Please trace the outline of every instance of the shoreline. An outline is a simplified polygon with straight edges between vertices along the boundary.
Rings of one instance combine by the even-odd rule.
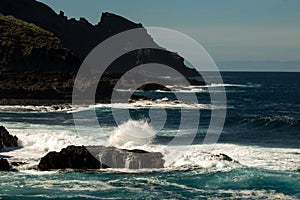
[[[72,101],[71,100],[67,100],[49,99],[1,99],[0,102],[0,106],[63,106],[70,106],[72,105]],[[102,104],[108,104],[111,102],[107,101],[103,100],[103,101],[92,102],[95,104],[101,103]],[[85,104],[88,105],[92,105],[90,104]]]

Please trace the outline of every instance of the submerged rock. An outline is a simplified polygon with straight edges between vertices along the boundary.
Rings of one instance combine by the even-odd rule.
[[[17,167],[20,166],[28,164],[29,163],[23,162],[11,162],[11,164],[10,162],[11,166]]]
[[[149,152],[141,150],[131,150],[119,149],[114,147],[96,146],[90,146],[86,147],[82,146],[70,146],[63,149],[59,152],[49,152],[46,156],[42,158],[37,168],[41,170],[64,169],[89,169],[122,168],[134,169],[153,168],[163,168],[164,161],[162,153],[156,152]]]
[[[18,147],[18,138],[15,136],[10,135],[8,131],[4,128],[6,127],[0,126],[0,150],[4,148],[5,147]]]

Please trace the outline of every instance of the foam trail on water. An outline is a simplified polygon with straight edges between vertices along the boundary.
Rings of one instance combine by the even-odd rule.
[[[228,169],[239,167],[245,167],[258,168],[270,170],[289,171],[294,171],[298,169],[298,164],[300,161],[300,149],[276,148],[268,148],[258,147],[244,146],[232,144],[211,144],[209,145],[192,145],[188,150],[184,147],[180,146],[172,146],[165,148],[163,152],[166,162],[165,166],[168,167],[175,168],[187,166],[196,166],[201,168]],[[236,160],[240,164],[219,160],[211,156],[214,155],[221,154],[219,153],[225,154]],[[185,151],[179,158],[174,161],[173,158],[177,153]]]

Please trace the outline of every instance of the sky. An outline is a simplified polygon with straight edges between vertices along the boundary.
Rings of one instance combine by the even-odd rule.
[[[125,17],[135,22],[141,23],[146,27],[160,27],[169,28],[183,33],[193,38],[203,46],[217,63],[227,63],[227,70],[231,70],[230,66],[241,62],[245,63],[250,62],[253,68],[253,62],[266,64],[263,68],[258,63],[255,70],[270,70],[274,62],[281,62],[272,69],[276,71],[300,71],[300,0],[196,0],[153,0],[149,1],[143,0],[115,0],[111,1],[105,0],[38,0],[45,3],[51,7],[57,12],[63,10],[68,17],[76,17],[74,18],[84,17],[94,24],[98,23],[102,12],[111,12]],[[266,66],[269,62],[270,66]]]

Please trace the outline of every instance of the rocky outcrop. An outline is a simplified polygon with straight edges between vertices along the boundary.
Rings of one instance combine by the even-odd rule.
[[[75,169],[100,169],[101,167],[101,163],[83,146],[70,146],[68,147],[63,149],[59,152],[51,152],[41,159],[39,165],[38,164],[38,169],[42,170],[61,169],[68,169],[66,168]]]
[[[115,147],[95,146],[90,146],[86,147],[94,156],[100,160],[100,162],[110,168],[124,168],[133,169],[156,168],[162,168],[164,167],[164,163],[163,156],[160,152],[150,152],[142,150],[137,149],[131,150],[123,149],[119,149]]]
[[[53,72],[38,72],[40,73],[32,72],[23,72],[21,73],[13,71],[0,71],[0,99],[31,99],[35,101],[42,99],[55,100],[67,100],[71,101],[72,90],[73,88],[73,83],[75,75],[73,73]],[[3,102],[4,105],[7,102]],[[45,104],[45,102],[42,103]]]
[[[140,150],[129,150],[119,149],[114,147],[96,146],[87,147],[81,146],[70,146],[63,149],[59,152],[49,152],[46,156],[42,158],[37,168],[41,170],[66,169],[85,169],[126,168],[132,169],[153,168],[163,168],[164,160],[162,159],[163,155],[161,153],[153,152],[148,152]]]
[[[6,127],[0,126],[0,150],[4,148],[5,147],[18,147],[18,138],[15,136],[10,135],[8,131],[4,128]]]
[[[0,158],[0,171],[10,171],[11,167],[7,159]]]
[[[234,159],[227,155],[222,153],[219,154],[211,155],[211,157],[219,160],[225,161],[238,163],[238,161],[234,160]]]
[[[151,84],[147,84],[142,86],[143,87],[138,88],[138,90],[147,91],[154,91],[158,90],[165,91],[171,91],[171,90],[164,86],[158,84],[152,83]]]

